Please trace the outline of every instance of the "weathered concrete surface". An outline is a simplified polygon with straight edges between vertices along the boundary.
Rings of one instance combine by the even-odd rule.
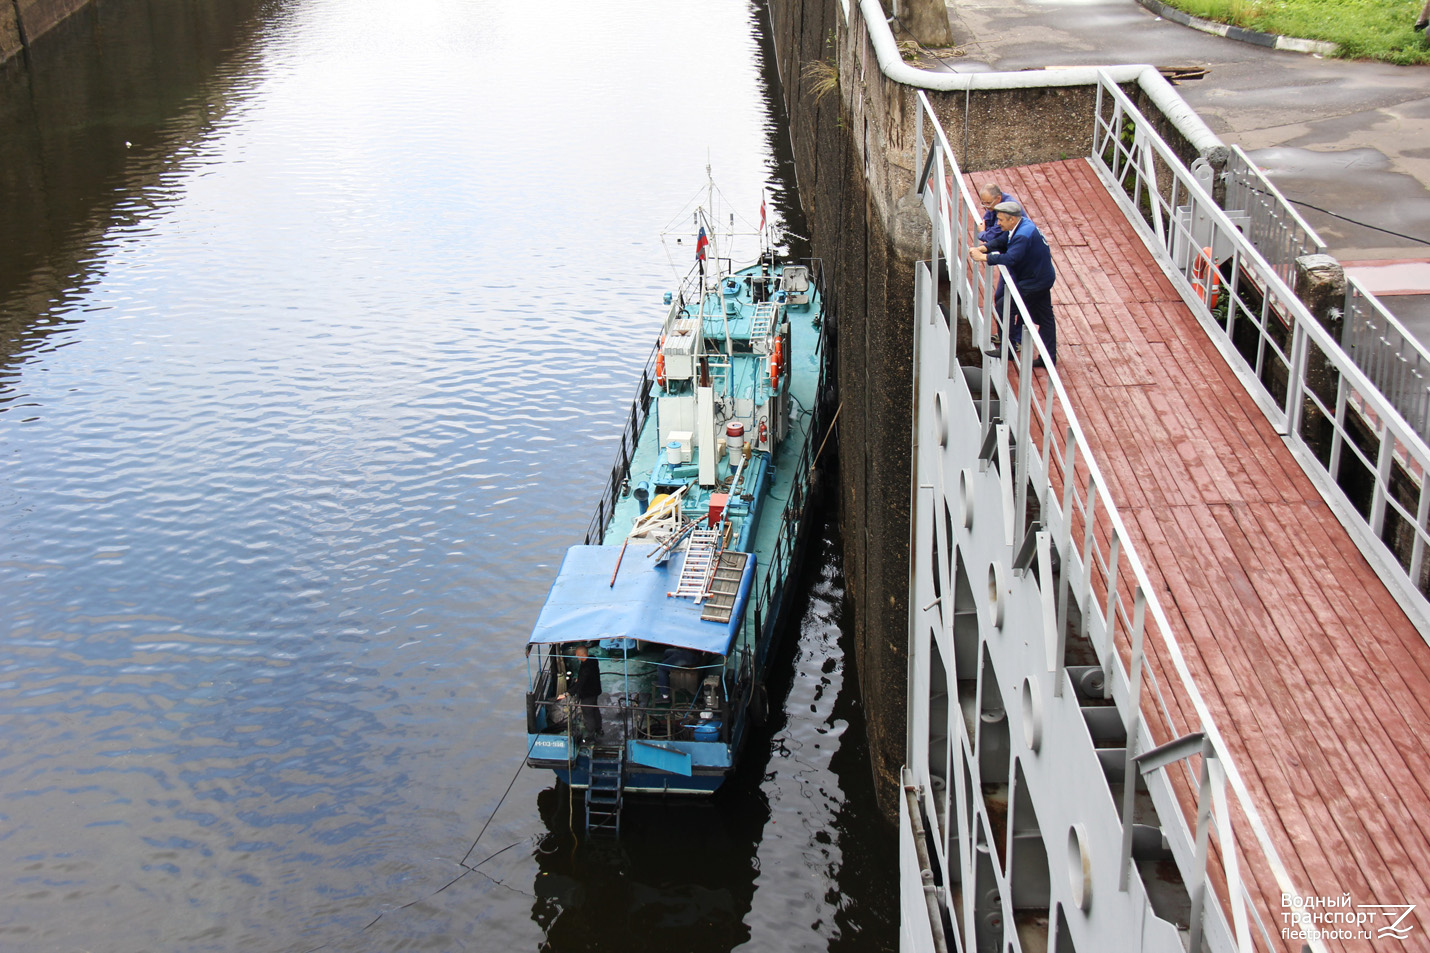
[[[194,153],[230,111],[242,107],[242,97],[227,95],[216,100],[205,87],[235,56],[245,56],[258,36],[263,0],[192,3],[181,0],[127,0],[94,4],[68,18],[32,47],[30,54],[0,65],[0,140],[5,146],[5,160],[0,163],[0,204],[7,226],[0,230],[0,300],[32,302],[8,309],[19,325],[0,321],[0,363],[13,347],[26,347],[24,315],[41,313],[96,262],[91,245],[113,221],[114,207],[153,181],[135,170],[155,168],[151,157]],[[0,10],[12,8],[9,0],[0,0]]]
[[[1183,83],[1178,90],[1217,134],[1245,149],[1289,200],[1304,203],[1299,209],[1339,260],[1421,257],[1430,241],[1430,68],[1325,59],[1311,55],[1271,50],[1205,34],[1156,17],[1131,0],[958,0],[950,4],[950,18],[960,54],[923,64],[963,72],[1132,63],[1206,68],[1206,78]],[[1386,302],[1422,341],[1430,341],[1430,297],[1405,296]]]
[[[1294,289],[1297,296],[1324,326],[1339,338],[1339,323],[1344,319],[1339,310],[1343,307],[1346,288],[1345,270],[1339,261],[1332,255],[1308,255],[1296,259]]]
[[[893,6],[900,23],[919,43],[929,47],[944,47],[952,44],[953,36],[944,0],[895,0]]]
[[[0,64],[23,50],[23,41],[20,31],[20,23],[17,16],[16,9],[13,4],[0,4]]]
[[[854,608],[855,662],[866,708],[871,756],[881,807],[894,816],[905,747],[911,446],[913,261],[929,257],[929,234],[913,193],[918,89],[890,80],[881,70],[857,1],[847,22],[841,4],[816,0],[769,0],[772,31],[788,111],[801,195],[810,223],[815,254],[824,258],[838,309],[836,363],[840,401],[840,513],[847,581]],[[973,171],[1087,155],[1091,151],[1095,86],[1073,85],[1020,88],[1016,86],[926,92],[965,169]],[[1190,162],[1198,150],[1168,123],[1162,124],[1168,141]],[[1126,92],[1146,107],[1144,91],[1134,83]]]
[[[25,36],[29,42],[33,42],[53,28],[66,18],[96,0],[14,0]]]
[[[906,316],[912,305],[912,264],[894,251],[885,223],[899,219],[881,210],[894,204],[872,187],[854,134],[857,122],[858,141],[887,142],[879,123],[848,115],[843,99],[851,90],[852,60],[827,42],[842,22],[838,4],[779,0],[770,4],[772,29],[789,116],[801,194],[816,255],[823,257],[837,315],[833,347],[840,401],[840,514],[847,582],[854,607],[855,664],[866,709],[872,763],[882,807],[891,812],[904,750],[910,449],[912,325]],[[841,59],[840,88],[820,94],[817,83]],[[886,169],[872,178],[887,181]]]
[[[24,48],[49,31],[72,14],[98,0],[0,0],[0,63],[23,52]]]

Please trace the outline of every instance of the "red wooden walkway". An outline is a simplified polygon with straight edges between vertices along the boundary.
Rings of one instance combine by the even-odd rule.
[[[1085,159],[970,175],[971,183],[995,182],[1020,199],[1051,243],[1059,278],[1054,290],[1060,375],[1189,664],[1293,880],[1304,893],[1338,898],[1349,892],[1353,904],[1430,904],[1430,649],[1397,604],[1181,299]],[[1423,905],[1410,916],[1416,925],[1409,940],[1329,941],[1331,949],[1430,948]],[[1250,884],[1265,924],[1277,932],[1286,925],[1277,885],[1262,878]]]

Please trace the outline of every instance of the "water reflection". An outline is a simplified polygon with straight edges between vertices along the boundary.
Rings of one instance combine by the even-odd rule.
[[[564,548],[581,535],[611,459],[636,376],[627,359],[648,349],[670,274],[658,234],[714,167],[725,194],[751,197],[775,174],[775,209],[793,216],[792,184],[761,78],[754,9],[746,5],[421,0],[402,9],[374,0],[276,0],[218,5],[132,0],[99,5],[36,54],[33,74],[5,71],[0,165],[0,589],[6,596],[0,691],[0,947],[30,949],[461,950],[635,943],[650,919],[710,939],[710,948],[822,948],[863,932],[863,949],[880,949],[893,934],[868,914],[884,897],[844,878],[853,838],[883,844],[883,831],[855,811],[862,755],[841,773],[828,757],[852,743],[838,696],[837,622],[822,622],[791,690],[798,712],[770,740],[777,754],[713,808],[719,818],[684,851],[662,851],[656,831],[608,857],[562,849],[549,778],[523,772],[521,650]],[[500,803],[475,856],[492,858],[458,881],[465,852]],[[548,890],[545,870],[575,886]]]
[[[615,936],[631,951],[764,949],[869,951],[892,948],[897,928],[896,859],[874,802],[860,710],[845,681],[852,683],[844,635],[847,609],[838,545],[828,521],[816,531],[786,639],[773,665],[771,724],[755,732],[742,767],[713,800],[701,804],[638,799],[623,813],[621,838],[584,834],[581,801],[562,785],[546,789],[537,800],[547,833],[537,845],[532,918],[544,931],[542,950],[557,953],[606,949]]]
[[[262,0],[196,5],[178,0],[129,0],[85,7],[35,45],[28,58],[14,57],[0,68],[0,203],[5,227],[0,230],[0,348],[10,349],[29,319],[72,291],[98,261],[90,250],[114,229],[134,226],[143,216],[146,203],[135,200],[134,192],[152,186],[192,155],[232,111],[243,92],[215,79],[247,67]]]
[[[580,805],[564,786],[543,791],[538,806],[550,833],[538,846],[532,918],[544,933],[543,951],[602,950],[614,936],[623,938],[623,948],[633,951],[698,950],[731,950],[751,937],[745,921],[754,892],[755,852],[768,812],[746,791],[722,798],[720,804],[677,804],[634,802],[625,815],[621,837],[586,837],[581,829]]]

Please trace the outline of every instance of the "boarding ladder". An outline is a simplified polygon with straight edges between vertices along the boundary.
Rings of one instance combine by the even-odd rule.
[[[725,623],[730,621],[748,559],[749,553],[727,551],[720,554],[705,591],[705,607],[701,617],[704,620]]]
[[[624,745],[598,745],[591,746],[589,765],[589,781],[586,793],[586,829],[588,833],[601,830],[620,835],[620,817],[623,798],[624,764]]]
[[[763,302],[756,305],[751,325],[750,338],[752,346],[756,353],[765,353],[768,340],[778,312],[778,302]]]
[[[682,568],[675,590],[666,594],[671,597],[692,598],[699,605],[705,594],[706,584],[716,560],[720,533],[719,529],[697,529],[691,532]]]

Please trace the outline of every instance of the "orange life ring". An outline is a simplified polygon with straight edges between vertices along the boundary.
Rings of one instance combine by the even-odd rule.
[[[664,336],[660,341],[660,346],[657,355],[655,365],[655,377],[659,386],[664,387],[666,384],[666,367],[665,356],[663,351],[664,341]]]
[[[1194,289],[1199,297],[1206,303],[1209,309],[1214,309],[1218,306],[1221,280],[1219,271],[1212,264],[1212,247],[1203,247],[1194,260],[1192,272]]]
[[[782,370],[783,358],[782,339],[776,337],[769,364],[771,387],[773,391],[778,391],[780,383],[780,375]]]

